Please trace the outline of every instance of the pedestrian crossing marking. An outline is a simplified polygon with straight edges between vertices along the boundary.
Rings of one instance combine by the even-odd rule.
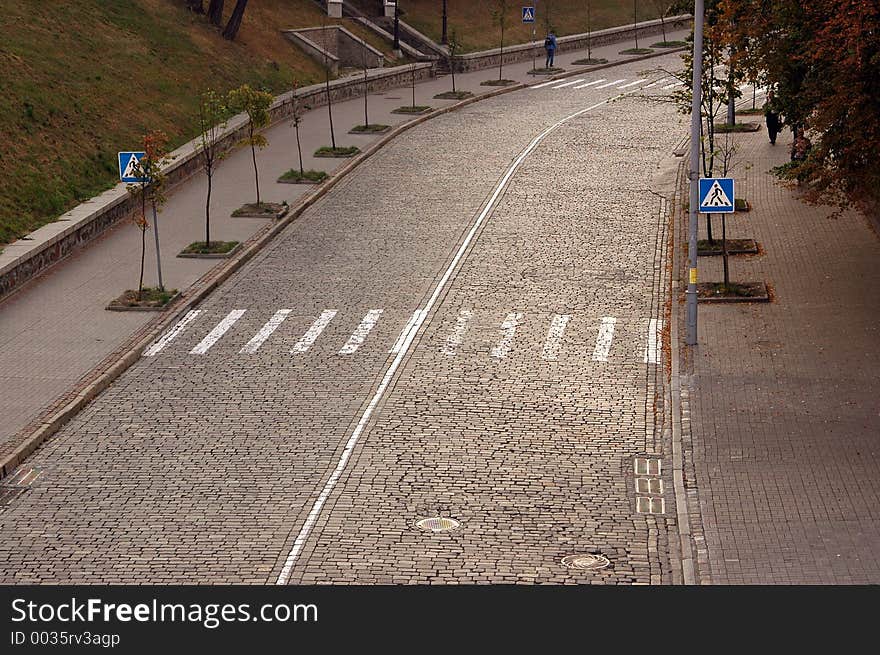
[[[621,78],[605,84],[598,86],[594,87],[597,89],[603,89],[620,83],[626,81],[626,78]]]
[[[577,84],[584,81],[584,78],[582,78],[571,81],[552,87],[554,90],[563,88]]]
[[[209,334],[196,346],[189,352],[192,354],[205,354],[248,310],[232,310],[225,318],[221,320]]]
[[[349,339],[339,352],[340,355],[347,355],[355,353],[363,343],[378,321],[383,311],[382,309],[371,309],[364,317],[359,325]]]
[[[513,312],[508,314],[501,326],[503,334],[502,338],[496,346],[490,351],[490,356],[497,359],[505,358],[511,349],[516,330],[522,320],[523,314],[518,312]]]
[[[624,85],[617,87],[618,90],[622,90],[639,84],[643,83],[647,81],[647,79],[641,79],[634,81]]]
[[[548,363],[563,359],[565,336],[576,318],[570,314],[552,314],[546,319],[549,323],[543,343],[531,344],[527,349],[536,348],[533,355]],[[571,363],[589,359],[594,362],[607,363],[612,359],[611,355],[618,318],[606,316],[591,330],[596,330],[596,340],[592,355],[579,349],[569,352]],[[272,340],[278,340],[277,335],[294,310],[281,309],[276,311],[242,347],[240,343],[235,346],[241,355],[253,355],[259,352]],[[444,356],[454,358],[458,356],[475,315],[474,310],[462,309],[455,318],[455,324],[445,337],[439,336],[438,350]],[[500,323],[500,338],[490,349],[488,356],[495,360],[503,360],[511,354],[520,327],[523,323],[524,312],[509,312]],[[188,352],[193,355],[205,355],[232,332],[232,328],[248,310],[237,309],[229,312]],[[371,309],[363,317],[353,332],[335,354],[341,356],[352,355],[360,350],[384,313],[384,309]],[[301,355],[308,352],[338,314],[336,308],[323,311],[288,352]],[[143,352],[143,357],[153,357],[177,339],[203,314],[203,310],[191,310],[153,344]],[[661,357],[663,320],[651,318],[644,342],[644,364],[659,364]],[[389,352],[395,354],[401,351],[404,343],[411,339],[413,329],[424,322],[424,310],[417,310],[407,317]]]
[[[337,310],[333,309],[328,309],[321,314],[307,331],[293,347],[290,352],[294,354],[307,352],[330,322],[337,315]]]
[[[605,79],[607,78],[601,78],[597,80],[596,80],[574,87],[576,89],[580,89],[585,88],[599,84],[607,80]]]
[[[597,338],[593,356],[593,361],[606,362],[607,363],[613,339],[616,318],[612,317],[602,317],[601,324]]]

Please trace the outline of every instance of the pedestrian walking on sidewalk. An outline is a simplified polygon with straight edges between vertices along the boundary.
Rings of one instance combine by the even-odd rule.
[[[557,39],[552,29],[545,39],[544,46],[547,54],[545,68],[552,68],[554,64],[554,58],[557,47]]]
[[[768,94],[768,99],[765,105],[765,114],[766,122],[770,143],[775,145],[776,138],[781,128],[781,123],[779,115],[775,105],[775,101],[772,94]]]

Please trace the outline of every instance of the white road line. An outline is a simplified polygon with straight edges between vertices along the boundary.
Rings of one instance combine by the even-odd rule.
[[[575,80],[571,81],[552,87],[555,91],[555,89],[559,89],[577,84],[584,81],[585,78],[580,78]]]
[[[448,338],[442,350],[443,354],[453,358],[457,353],[458,346],[460,346],[467,331],[469,322],[473,315],[473,312],[469,310],[461,310],[457,319],[456,326],[452,334]]]
[[[574,89],[580,89],[592,86],[600,83],[606,81],[607,78],[600,78],[602,79],[595,80],[591,82],[574,87]]]
[[[344,470],[359,439],[405,358],[421,326],[436,303],[487,217],[495,207],[500,197],[527,156],[550,134],[569,121],[610,102],[614,98],[607,98],[602,101],[573,113],[550,126],[533,139],[513,162],[497,185],[488,201],[472,225],[452,260],[422,310],[422,315],[413,326],[400,350],[386,371],[375,392],[345,445],[336,466],[319,494],[294,541],[275,584],[287,584],[294,566],[323,508]]]
[[[546,361],[557,361],[563,336],[567,325],[571,317],[570,315],[555,315],[551,323],[543,349],[542,355],[542,359]]]
[[[668,85],[661,87],[665,90],[671,89],[671,88],[684,85],[684,83],[680,81],[676,81]]]
[[[395,344],[389,352],[392,353],[398,353],[410,331],[419,319],[422,313],[422,310],[416,310],[403,329]]]
[[[365,340],[378,321],[383,311],[382,309],[371,309],[364,317],[359,325],[338,354],[343,355],[353,354]]]
[[[293,347],[291,353],[306,353],[337,313],[336,309],[329,309],[324,311],[307,331]]]
[[[531,86],[530,88],[533,89],[538,89],[546,87],[552,85],[556,84],[560,81],[558,80],[553,80]]]
[[[524,314],[517,312],[509,313],[500,327],[504,334],[499,342],[490,352],[491,357],[496,358],[505,358],[511,349],[516,330]]]
[[[661,339],[661,335],[664,322],[660,319],[651,319],[650,321],[644,358],[644,363],[659,364],[659,357],[662,350]]]
[[[626,81],[626,78],[621,78],[605,84],[595,87],[597,89],[601,89],[616,85],[622,82]]]
[[[670,78],[662,78],[660,79],[655,81],[649,84],[642,88],[651,88],[655,86],[657,86],[667,81]]]
[[[616,88],[620,89],[621,90],[637,85],[643,83],[647,81],[647,79],[640,79],[621,86]]]
[[[143,357],[151,357],[156,355],[185,330],[191,322],[195,320],[202,312],[202,310],[190,310],[187,314],[155,342],[143,352]]]
[[[239,319],[248,310],[232,310],[225,318],[220,321],[203,340],[190,351],[190,354],[205,354]]]
[[[240,351],[241,354],[254,354],[261,346],[283,322],[292,311],[291,309],[280,309],[271,318],[260,330]]]
[[[601,323],[592,359],[596,361],[604,362],[608,361],[610,350],[612,344],[616,320],[614,317],[602,317]]]

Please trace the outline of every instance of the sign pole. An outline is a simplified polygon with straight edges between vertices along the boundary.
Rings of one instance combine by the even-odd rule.
[[[694,21],[694,47],[693,62],[689,178],[689,231],[688,254],[688,282],[686,294],[686,345],[693,346],[697,344],[697,242],[699,199],[698,183],[700,175],[701,80],[702,74],[704,0],[695,0]]]

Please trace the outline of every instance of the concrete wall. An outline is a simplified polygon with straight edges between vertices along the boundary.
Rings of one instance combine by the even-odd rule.
[[[337,26],[328,26],[293,30],[286,30],[282,32],[289,40],[302,49],[312,58],[322,65],[326,61],[334,74],[338,74],[340,67],[361,68],[365,59],[368,68],[374,68],[383,67],[385,62],[383,54],[344,28]]]

